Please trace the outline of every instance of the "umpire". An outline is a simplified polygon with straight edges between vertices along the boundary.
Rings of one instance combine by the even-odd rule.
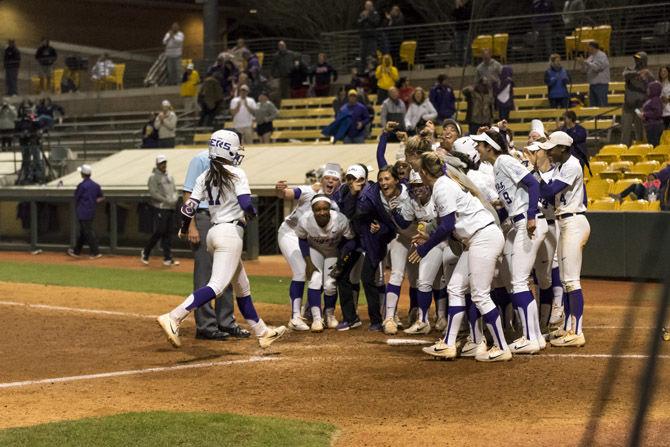
[[[196,309],[194,313],[196,322],[196,339],[224,340],[230,337],[241,338],[248,338],[251,333],[237,325],[233,312],[232,288],[228,287],[223,294],[215,299],[215,309],[208,303]],[[188,239],[194,254],[194,290],[205,286],[211,277],[213,260],[212,255],[207,250],[206,240],[208,231],[212,227],[207,201],[203,199],[200,203],[194,219],[190,223],[188,234]],[[189,199],[197,178],[210,167],[209,152],[205,150],[196,155],[190,162],[183,187],[183,197],[184,203]]]

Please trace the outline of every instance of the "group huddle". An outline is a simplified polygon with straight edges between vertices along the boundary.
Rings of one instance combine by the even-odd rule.
[[[486,362],[511,360],[513,354],[534,354],[546,348],[547,342],[556,347],[583,346],[583,296],[580,283],[582,250],[589,236],[582,164],[571,152],[572,138],[561,130],[546,136],[540,121],[534,121],[527,143],[521,150],[516,150],[503,121],[498,127],[479,129],[478,133],[463,137],[458,122],[446,120],[438,137],[431,122],[419,135],[408,137],[389,121],[378,143],[376,181],[370,180],[370,167],[356,163],[343,171],[337,163],[326,163],[318,183],[290,188],[284,180],[276,183],[277,197],[295,200],[297,205],[278,230],[278,243],[293,273],[290,289],[291,317],[287,327],[296,331],[322,332],[325,328],[345,331],[362,326],[357,310],[361,283],[365,292],[371,331],[417,335],[430,333],[433,327],[443,335],[434,345],[422,349],[426,354],[441,358],[471,357]],[[406,326],[397,314],[398,301],[405,274],[409,284],[410,309]],[[399,139],[405,146],[394,164],[387,163],[385,153],[390,138]],[[335,307],[339,296],[343,321],[336,320]],[[435,301],[435,320],[430,319],[430,304]],[[307,303],[303,305],[304,288],[307,282]],[[488,329],[490,345],[483,331],[484,323]],[[531,291],[537,284],[537,301]],[[391,273],[385,281],[386,266]]]

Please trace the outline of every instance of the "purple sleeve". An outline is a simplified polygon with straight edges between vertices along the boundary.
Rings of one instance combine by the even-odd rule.
[[[663,183],[667,181],[670,177],[670,166],[668,166],[655,174],[658,179]]]
[[[387,166],[387,162],[385,158],[385,154],[387,143],[388,136],[386,132],[382,132],[380,136],[380,140],[377,147],[376,157],[377,157],[378,168],[380,169]]]
[[[556,195],[569,186],[565,183],[558,180],[554,180],[547,184],[543,182],[540,185],[540,194],[543,199],[549,200],[553,201]]]
[[[499,219],[501,222],[508,218],[509,215],[505,207],[502,208],[496,209]]]
[[[294,195],[294,199],[297,200],[299,199],[302,193],[302,191],[300,188],[296,187],[297,188],[293,188]]]
[[[534,219],[538,211],[537,208],[540,192],[540,187],[538,182],[532,174],[533,173],[528,173],[525,177],[521,179],[521,183],[527,187],[529,199],[528,211],[527,215],[527,219],[530,220]]]
[[[421,245],[416,248],[417,252],[422,258],[426,256],[428,252],[440,243],[445,240],[454,229],[455,227],[455,213],[454,212],[442,217],[439,225],[424,244]]]
[[[243,194],[238,196],[238,202],[240,206],[245,213],[250,215],[255,216],[257,213],[254,207],[251,199],[251,195],[247,194]]]
[[[406,221],[402,216],[398,209],[396,209],[391,212],[394,221],[401,229],[405,229],[408,228],[411,223],[410,221]]]
[[[303,257],[309,257],[310,255],[308,240],[300,238],[299,241],[299,246],[301,253]]]
[[[340,245],[339,250],[339,258],[344,258],[349,255],[352,251],[356,249],[357,246],[356,239],[347,239]]]

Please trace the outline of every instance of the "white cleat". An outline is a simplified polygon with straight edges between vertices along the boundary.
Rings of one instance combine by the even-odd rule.
[[[540,348],[540,350],[545,350],[547,345],[547,344],[546,340],[543,334],[542,333],[539,339],[538,337],[538,341]]]
[[[398,332],[398,328],[397,324],[394,320],[393,318],[388,318],[383,321],[382,326],[383,324],[383,332],[388,335],[394,335]]]
[[[289,321],[288,326],[291,330],[300,331],[308,331],[311,329],[310,328],[305,322],[302,318],[298,317],[297,318],[293,318]]]
[[[439,317],[436,322],[435,327],[436,331],[442,332],[447,328],[448,322],[446,318],[444,317]]]
[[[551,345],[557,347],[580,347],[584,346],[586,341],[583,333],[577,335],[573,331],[569,331],[566,335],[560,338],[556,338],[550,341]]]
[[[311,332],[319,333],[324,331],[324,324],[323,319],[314,319],[311,325]]]
[[[568,332],[561,328],[559,328],[549,333],[549,339],[551,342],[551,340],[564,337]]]
[[[327,312],[326,317],[326,325],[328,329],[336,329],[339,323],[335,316],[332,314],[328,314]]]
[[[548,325],[551,327],[556,327],[562,324],[563,320],[564,311],[563,306],[557,305],[552,305],[552,308]]]
[[[445,340],[439,339],[433,346],[421,348],[423,352],[434,357],[444,359],[450,360],[454,360],[457,356],[457,350],[456,346],[449,346],[443,341]]]
[[[163,314],[157,318],[157,321],[167,337],[168,341],[175,347],[177,348],[181,347],[181,341],[179,335],[179,323],[175,322],[170,318],[169,314]]]
[[[396,313],[393,318],[395,323],[397,327],[397,329],[403,329],[404,327],[404,326],[399,316]]]
[[[261,348],[265,349],[269,347],[272,343],[280,338],[287,332],[287,328],[284,326],[281,326],[274,328],[268,326],[266,332],[262,336],[258,337],[258,342]]]
[[[540,345],[538,340],[528,340],[524,335],[510,344],[509,347],[510,351],[514,354],[535,354],[541,350]]]
[[[461,349],[460,357],[475,357],[479,355],[484,355],[487,351],[487,345],[485,340],[483,339],[478,343],[476,343],[468,336],[467,340],[466,340]]]
[[[512,354],[509,348],[505,350],[500,349],[498,346],[494,346],[484,353],[479,355],[475,356],[475,360],[482,362],[493,362],[508,361],[512,359]]]
[[[416,335],[426,334],[430,333],[431,329],[430,323],[426,322],[422,322],[419,320],[417,320],[408,328],[403,331],[405,334]]]

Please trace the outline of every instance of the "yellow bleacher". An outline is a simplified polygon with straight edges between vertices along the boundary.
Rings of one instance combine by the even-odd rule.
[[[594,178],[589,181],[586,185],[587,195],[589,199],[594,199],[605,198],[609,195],[615,182],[609,179]]]
[[[670,145],[658,145],[654,149],[647,153],[646,158],[649,161],[655,160],[660,162],[658,163],[665,163],[666,161],[670,161]]]
[[[641,183],[639,179],[620,179],[613,184],[611,189],[610,192],[612,194],[621,194],[621,192],[630,186],[634,184],[636,184]]]
[[[619,211],[641,211],[645,212],[650,211],[649,201],[645,200],[636,200],[634,201],[631,200],[622,202],[619,206]]]
[[[602,198],[592,201],[588,206],[588,211],[614,211],[618,209],[618,201],[612,198]]]

